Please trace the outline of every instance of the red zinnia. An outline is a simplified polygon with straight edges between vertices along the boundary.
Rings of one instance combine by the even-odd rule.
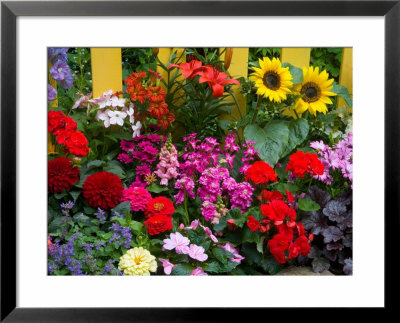
[[[66,140],[66,145],[70,153],[75,155],[82,156],[86,156],[89,151],[88,145],[88,141],[84,134],[83,133],[79,131],[75,131],[70,134],[70,135]]]
[[[228,74],[218,71],[217,69],[211,66],[205,66],[203,71],[199,74],[200,76],[199,83],[202,83],[207,82],[210,87],[212,88],[214,98],[215,97],[219,97],[223,95],[224,89],[224,85],[227,84],[235,84],[239,86],[240,85],[239,81],[238,81],[234,79],[226,79],[230,76]]]
[[[271,166],[265,162],[263,161],[256,161],[253,165],[246,170],[246,178],[247,182],[250,178],[255,184],[258,184],[270,182],[276,182],[278,177]]]
[[[309,173],[312,176],[318,175],[322,175],[324,171],[324,166],[318,158],[317,154],[305,153],[302,151],[298,151],[291,155],[285,171],[292,171],[293,175],[300,178],[304,177],[305,173]]]
[[[97,173],[88,176],[83,185],[83,195],[85,199],[89,204],[91,206],[95,208],[99,207],[104,210],[107,210],[114,207],[119,204],[122,194],[124,188],[121,182],[121,179],[117,175],[105,171]]]
[[[172,218],[171,216],[160,215],[156,215],[151,217],[144,222],[144,226],[147,226],[147,230],[150,235],[154,235],[173,229]]]
[[[171,201],[167,198],[161,196],[151,199],[147,204],[147,208],[146,206],[145,214],[146,218],[149,218],[158,215],[171,216],[175,209],[172,201]]]
[[[255,231],[259,228],[260,224],[260,222],[258,220],[253,217],[255,216],[250,215],[248,218],[247,226],[251,229],[250,230],[254,232]]]
[[[168,66],[168,70],[172,67],[174,67],[178,68],[182,70],[182,75],[185,79],[187,78],[192,79],[202,71],[204,67],[202,67],[202,62],[201,62],[197,60],[191,60],[191,61],[187,63],[183,63],[180,65],[172,64]]]
[[[48,162],[48,187],[50,192],[55,193],[61,193],[65,188],[68,192],[74,184],[79,181],[79,173],[80,171],[78,167],[75,167],[71,164],[72,160],[64,157],[58,157]]]

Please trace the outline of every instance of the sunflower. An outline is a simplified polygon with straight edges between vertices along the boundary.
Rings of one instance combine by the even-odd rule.
[[[250,80],[254,81],[257,88],[256,94],[261,95],[270,100],[279,103],[287,98],[287,94],[291,93],[290,87],[293,85],[292,80],[292,76],[289,71],[289,67],[282,68],[280,60],[274,57],[271,61],[268,57],[264,57],[263,60],[259,59],[260,68],[253,67],[254,71],[249,78]]]
[[[316,111],[326,114],[327,110],[326,104],[332,104],[332,100],[328,97],[337,95],[336,93],[330,92],[333,86],[334,79],[329,79],[329,74],[324,70],[319,74],[319,68],[310,66],[309,68],[303,68],[303,83],[294,86],[294,91],[303,96],[295,101],[294,109],[299,117],[303,113],[308,110],[312,115],[316,116]]]

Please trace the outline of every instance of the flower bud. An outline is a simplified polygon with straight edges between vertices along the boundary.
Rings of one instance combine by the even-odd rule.
[[[230,66],[232,58],[233,52],[233,48],[227,48],[225,53],[224,64],[225,69],[228,69]]]
[[[159,48],[152,48],[152,51],[155,56],[157,56],[159,52]]]

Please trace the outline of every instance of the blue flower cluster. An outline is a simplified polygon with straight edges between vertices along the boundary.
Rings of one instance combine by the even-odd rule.
[[[132,239],[132,236],[131,231],[129,227],[123,227],[118,223],[113,223],[112,226],[112,230],[113,234],[108,242],[110,244],[115,242],[119,245],[123,245],[121,240],[123,237],[123,243],[125,248],[130,248],[130,244]]]
[[[70,68],[67,63],[67,54],[68,48],[48,48],[48,57],[49,61],[52,65],[50,72],[54,80],[56,80],[63,88],[70,89],[73,85],[73,77]],[[48,83],[48,101],[54,100],[57,95],[57,91]]]

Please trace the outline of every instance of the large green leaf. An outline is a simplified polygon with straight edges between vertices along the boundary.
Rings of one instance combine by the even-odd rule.
[[[332,92],[336,93],[336,94],[344,99],[350,108],[352,108],[352,100],[351,96],[348,91],[348,89],[344,86],[334,83],[334,85],[331,91]]]
[[[303,74],[302,69],[299,68],[294,66],[289,63],[286,62],[282,64],[282,67],[289,67],[289,70],[293,78],[292,80],[293,84],[298,84],[302,83],[303,79]]]
[[[290,121],[288,125],[289,129],[289,138],[288,143],[281,157],[282,157],[288,154],[295,148],[299,145],[302,144],[307,137],[309,132],[309,124],[307,120],[303,118],[299,119]]]
[[[219,247],[215,247],[213,248],[212,249],[212,253],[225,267],[228,263],[229,258],[235,258],[235,256],[231,253]]]
[[[312,200],[307,198],[299,198],[298,202],[299,206],[299,209],[305,211],[316,211],[320,209],[320,205]]]
[[[273,120],[267,124],[264,128],[261,128],[257,125],[253,124],[246,126],[244,131],[244,135],[247,141],[254,141],[256,150],[259,154],[260,158],[266,162],[272,167],[276,164],[285,150],[289,140],[289,129],[288,122],[283,120]]]
[[[261,264],[262,268],[266,271],[271,275],[275,275],[277,273],[281,270],[283,266],[275,260],[275,259],[272,255],[268,255],[270,256],[265,257]]]
[[[173,275],[190,275],[195,268],[190,264],[189,263],[185,263],[183,264],[179,264],[175,267],[173,269],[171,273]]]

